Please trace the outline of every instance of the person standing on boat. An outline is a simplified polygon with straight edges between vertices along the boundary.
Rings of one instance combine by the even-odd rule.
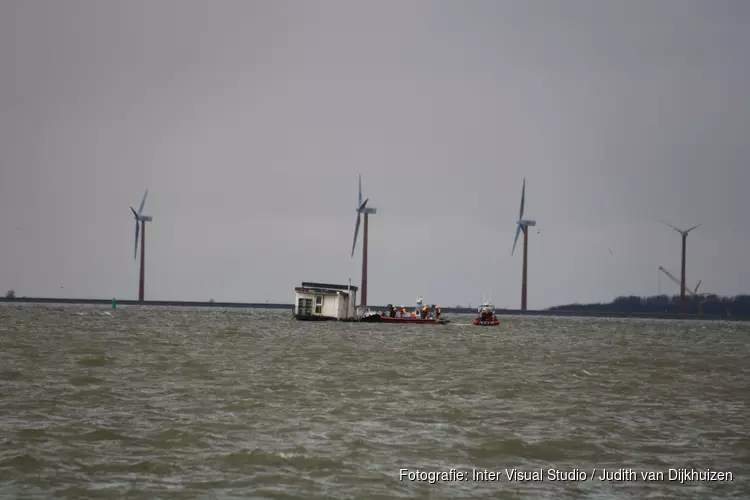
[[[405,306],[402,305],[400,309],[400,317],[403,317],[407,315],[407,312]]]
[[[421,314],[422,319],[426,319],[428,315],[429,311],[429,310],[428,306],[424,306]]]
[[[488,320],[489,312],[487,308],[484,308],[481,313],[481,321],[485,322],[486,321]]]
[[[435,308],[435,319],[439,319],[440,313],[441,315],[441,308],[437,306]]]

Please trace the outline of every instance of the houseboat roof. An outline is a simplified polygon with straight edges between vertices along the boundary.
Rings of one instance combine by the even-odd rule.
[[[357,292],[359,287],[352,285],[353,286],[345,285],[329,284],[325,283],[307,282],[302,282],[301,288],[308,288],[325,290],[329,290],[346,291],[351,290]]]
[[[295,292],[300,293],[328,294],[336,294],[346,296],[350,295],[346,290],[342,290],[326,288],[312,287],[295,287]]]

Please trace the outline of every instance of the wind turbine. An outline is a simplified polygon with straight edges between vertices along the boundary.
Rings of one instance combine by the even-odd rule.
[[[682,239],[681,260],[681,272],[680,295],[680,302],[679,313],[685,313],[685,303],[686,281],[686,240],[689,233],[698,227],[702,225],[702,223],[694,226],[686,230],[681,230],[670,224],[668,222],[662,221],[664,223],[679,233],[680,233]]]
[[[519,217],[516,223],[517,225],[513,247],[511,255],[513,255],[520,233],[523,232],[524,238],[523,261],[522,275],[521,310],[523,311],[527,310],[527,278],[528,256],[528,228],[536,225],[536,220],[531,220],[523,219],[525,200],[525,177],[523,181]]]
[[[361,220],[361,215],[364,214],[364,221],[362,253],[362,267],[361,290],[361,297],[360,302],[364,314],[367,308],[367,276],[368,254],[368,216],[376,214],[377,209],[366,206],[369,199],[362,200],[361,174],[359,177],[359,193],[358,204],[356,210],[357,214],[351,256],[353,259],[354,251],[356,246],[358,233]]]
[[[135,261],[138,250],[138,242],[139,230],[141,237],[141,251],[140,268],[139,291],[139,302],[144,302],[145,268],[145,234],[146,222],[151,222],[153,217],[142,214],[148,192],[147,188],[137,213],[132,206],[130,208],[135,218],[136,225],[135,226],[134,259]]]

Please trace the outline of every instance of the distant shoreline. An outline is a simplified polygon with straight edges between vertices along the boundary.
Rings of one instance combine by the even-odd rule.
[[[733,316],[729,317],[718,315],[705,314],[701,315],[691,314],[628,312],[577,310],[570,309],[562,310],[531,310],[523,311],[515,309],[496,309],[496,314],[500,316],[538,316],[563,317],[629,318],[657,319],[676,320],[710,320],[733,321],[748,321],[750,318]],[[256,309],[292,310],[294,305],[290,303],[270,303],[266,302],[258,303],[203,301],[148,301],[140,302],[136,300],[116,300],[118,306],[184,307],[207,308]],[[112,299],[51,298],[47,297],[20,297],[10,298],[0,297],[0,303],[64,304],[77,305],[90,305],[111,306]],[[458,308],[442,307],[442,312],[449,314],[476,314],[476,308]],[[386,306],[370,306],[374,310],[385,310]]]
[[[270,303],[266,302],[260,303],[225,302],[213,301],[152,301],[150,300],[141,302],[134,300],[116,299],[117,306],[147,306],[170,307],[200,307],[223,308],[245,308],[256,309],[260,308],[271,309],[291,309],[293,304]],[[0,302],[11,303],[34,303],[57,304],[92,305],[100,305],[111,306],[112,299],[91,299],[69,298],[27,297],[4,298],[0,297]]]

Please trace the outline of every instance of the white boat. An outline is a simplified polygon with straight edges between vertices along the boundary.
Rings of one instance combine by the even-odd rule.
[[[495,307],[491,300],[484,300],[482,304],[479,306],[478,311],[479,316],[473,320],[473,324],[477,326],[498,326],[500,322],[497,318],[495,312]]]

